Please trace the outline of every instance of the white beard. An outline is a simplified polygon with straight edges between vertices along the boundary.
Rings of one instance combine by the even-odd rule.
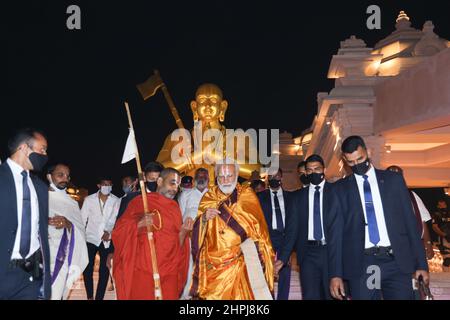
[[[229,185],[220,185],[222,184],[218,183],[219,188],[224,194],[228,195],[232,193],[235,189],[237,184],[237,181],[235,181],[235,182]]]

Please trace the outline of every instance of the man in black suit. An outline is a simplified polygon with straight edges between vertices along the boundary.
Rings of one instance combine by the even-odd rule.
[[[275,273],[279,275],[278,282],[278,291],[277,300],[287,300],[289,296],[291,269],[289,265],[289,261],[292,249],[294,245],[296,236],[295,231],[295,225],[292,223],[295,213],[290,205],[290,193],[282,189],[281,185],[282,175],[282,170],[280,169],[273,175],[269,175],[269,189],[262,191],[257,194],[268,226],[270,238],[277,257],[274,268]]]
[[[41,171],[47,161],[47,141],[43,134],[33,129],[21,129],[16,132],[8,142],[10,157],[0,167],[0,299],[19,299],[34,300],[39,298],[50,299],[51,287],[48,234],[48,186],[29,171]]]
[[[308,176],[306,173],[306,161],[302,161],[298,163],[297,168],[297,172],[299,176],[299,179],[301,183],[301,188],[305,188],[309,186],[309,183]]]
[[[335,240],[331,238],[328,231],[337,222],[338,216],[339,203],[337,197],[331,184],[325,181],[325,165],[323,160],[319,155],[313,154],[306,159],[305,165],[307,178],[310,183],[308,187],[302,189],[295,193],[295,199],[293,205],[296,209],[297,217],[297,240],[296,244],[297,258],[300,268],[300,275],[303,300],[326,300],[331,299],[329,291],[329,280],[328,265],[337,262],[333,257],[328,258],[328,248],[336,244]]]
[[[408,191],[403,177],[398,173],[375,169],[371,163],[366,146],[362,138],[358,136],[350,136],[341,145],[344,160],[354,173],[336,183],[341,204],[342,223],[330,231],[339,238],[340,245],[335,247],[333,254],[343,263],[338,263],[330,267],[331,280],[330,289],[332,296],[337,299],[342,299],[348,293],[352,299],[377,300],[382,298],[386,300],[395,299],[414,299],[411,278],[412,273],[417,280],[420,275],[427,285],[429,281],[428,267],[423,246],[417,231],[416,221]],[[345,292],[344,288],[343,279],[348,280],[349,292]]]

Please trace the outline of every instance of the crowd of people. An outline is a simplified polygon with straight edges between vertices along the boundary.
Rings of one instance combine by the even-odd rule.
[[[296,253],[303,299],[317,300],[344,299],[415,299],[419,282],[429,285],[428,260],[433,257],[433,242],[443,254],[443,267],[447,271],[450,265],[449,219],[446,201],[442,200],[432,218],[419,196],[408,189],[399,166],[393,166],[385,170],[375,169],[363,138],[350,135],[341,145],[342,157],[353,173],[334,183],[326,182],[326,164],[320,155],[313,154],[298,165],[298,174],[302,187],[295,191],[283,190],[283,169],[270,172],[266,181],[256,180],[238,183],[239,165],[232,159],[224,159],[215,165],[215,176],[212,184],[207,168],[198,168],[193,177],[183,176],[175,168],[164,168],[159,162],[150,162],[144,168],[144,185],[136,177],[128,176],[122,179],[123,196],[119,198],[111,193],[113,183],[110,177],[98,178],[98,191],[86,197],[81,207],[65,192],[71,180],[69,166],[60,162],[47,168],[48,185],[32,174],[43,170],[47,162],[47,139],[43,133],[32,129],[22,129],[10,138],[8,145],[10,156],[0,167],[0,299],[67,299],[74,283],[83,275],[87,299],[103,300],[109,281],[113,281],[118,299],[171,299],[218,300],[289,299],[292,253]],[[93,272],[99,254],[98,281],[94,296]],[[427,227],[431,220],[432,230]]]

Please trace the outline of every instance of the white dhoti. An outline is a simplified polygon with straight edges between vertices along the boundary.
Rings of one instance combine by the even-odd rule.
[[[80,209],[77,202],[64,192],[60,191],[49,191],[49,217],[59,216],[63,216],[70,221],[72,226],[70,231],[64,228],[58,229],[49,225],[50,264],[52,280],[52,290],[51,299],[56,300],[67,299],[74,282],[76,282],[88,264],[88,255],[85,237],[84,227],[82,221]]]
[[[200,202],[202,197],[209,189],[205,189],[202,193],[196,187],[188,192],[185,193],[186,199],[180,202],[180,206],[183,217],[183,222],[188,218],[195,220],[197,216],[198,208]],[[190,290],[192,282],[193,268],[193,262],[192,253],[189,256],[189,266],[187,280],[181,298],[183,300],[191,299]],[[191,253],[191,238],[189,240],[190,251]]]
[[[189,265],[187,281],[182,294],[181,300],[187,300],[191,298],[190,294],[190,290],[192,282],[193,268],[193,261],[192,256],[190,253],[189,261]],[[190,248],[189,248],[191,251],[191,245],[189,241]]]

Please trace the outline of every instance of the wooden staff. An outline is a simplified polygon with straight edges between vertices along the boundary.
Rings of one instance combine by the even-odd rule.
[[[158,270],[156,251],[153,236],[153,226],[148,224],[147,229],[147,233],[149,245],[150,246],[151,258],[154,282],[155,300],[162,300],[162,294],[160,282],[160,276]],[[135,157],[138,173],[139,180],[141,191],[142,198],[144,209],[144,214],[150,214],[147,197],[146,188],[144,180],[144,176],[141,165],[140,158],[135,137],[134,136],[135,150]],[[128,103],[125,101],[125,106],[127,113],[130,128],[134,134],[134,129]]]

